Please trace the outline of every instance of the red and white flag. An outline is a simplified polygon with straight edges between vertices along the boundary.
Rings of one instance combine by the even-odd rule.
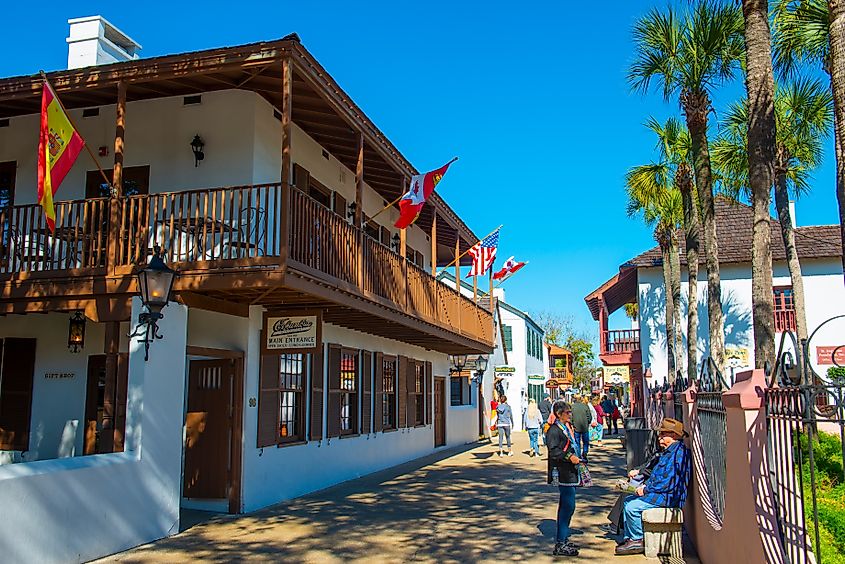
[[[400,211],[400,217],[394,225],[397,228],[403,229],[409,226],[415,222],[423,208],[425,202],[434,191],[435,188],[445,174],[448,168],[456,159],[453,160],[436,170],[423,174],[412,176],[408,192],[403,196],[399,203]]]
[[[493,275],[494,280],[499,280],[503,279],[507,276],[515,273],[527,264],[527,262],[517,262],[512,255],[504,264],[502,268]]]
[[[499,228],[469,249],[468,254],[472,256],[473,260],[472,267],[466,277],[483,275],[493,265],[496,255],[499,237]]]

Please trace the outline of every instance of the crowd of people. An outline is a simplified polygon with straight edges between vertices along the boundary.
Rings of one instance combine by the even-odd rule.
[[[588,468],[591,443],[601,446],[604,435],[619,435],[620,408],[613,397],[575,396],[572,404],[560,400],[553,402],[547,394],[539,404],[531,398],[524,416],[524,427],[528,432],[530,444],[529,457],[539,457],[541,439],[547,450],[547,482],[558,488],[557,528],[553,555],[573,557],[579,555],[579,547],[570,539],[570,524],[576,512],[577,488],[593,485]],[[687,434],[681,421],[665,418],[657,430],[660,450],[643,465],[628,472],[628,486],[608,515],[609,524],[604,531],[622,536],[614,553],[620,556],[644,553],[642,514],[649,507],[682,508],[686,498],[691,469],[690,450],[682,441]],[[496,425],[499,431],[499,455],[513,456],[511,441],[514,414],[503,395],[494,409],[497,415]],[[503,451],[504,439],[508,450]]]

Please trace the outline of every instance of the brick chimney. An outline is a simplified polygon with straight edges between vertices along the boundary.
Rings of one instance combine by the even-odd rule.
[[[100,15],[67,20],[70,27],[69,35],[66,40],[68,44],[68,69],[73,69],[138,59],[141,46]]]

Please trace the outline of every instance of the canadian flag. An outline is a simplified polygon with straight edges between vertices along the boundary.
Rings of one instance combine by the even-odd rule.
[[[508,275],[513,274],[519,270],[527,264],[527,262],[517,262],[512,255],[504,264],[502,268],[493,275],[494,280],[500,280],[504,278]]]

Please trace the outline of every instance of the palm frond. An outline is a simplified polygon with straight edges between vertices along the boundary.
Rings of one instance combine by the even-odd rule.
[[[774,68],[784,78],[792,77],[800,68],[800,64],[812,64],[826,68],[829,61],[829,17],[827,0],[777,0],[771,10]]]

